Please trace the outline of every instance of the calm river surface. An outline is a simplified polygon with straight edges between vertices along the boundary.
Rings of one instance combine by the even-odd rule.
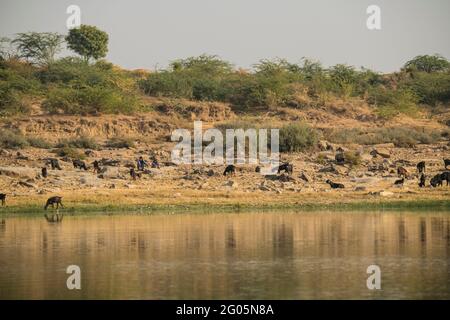
[[[434,212],[409,213],[405,212],[363,212],[341,213],[317,212],[279,213],[140,215],[84,216],[65,216],[62,223],[49,223],[42,217],[17,217],[5,218],[5,223],[0,226],[0,299],[290,299],[450,299],[450,213]],[[68,290],[66,267],[77,264],[81,270],[81,290]],[[367,290],[368,265],[378,265],[381,270],[381,290]]]

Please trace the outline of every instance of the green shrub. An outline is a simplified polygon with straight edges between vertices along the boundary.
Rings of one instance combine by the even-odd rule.
[[[44,149],[49,149],[53,147],[52,144],[41,138],[37,137],[28,137],[26,138],[30,146],[37,148]]]
[[[386,143],[392,143],[397,147],[412,147],[418,143],[429,144],[436,143],[440,137],[440,132],[432,130],[428,130],[402,127],[395,127],[391,128],[365,129],[356,128],[346,129],[325,130],[324,133],[325,139],[333,143],[346,144],[354,143],[364,145],[370,145]]]
[[[319,135],[317,131],[308,125],[304,123],[295,123],[284,126],[280,130],[280,152],[296,152],[305,150],[317,145],[319,139]]]
[[[417,104],[419,100],[418,96],[411,90],[407,89],[399,89],[395,90],[382,88],[378,88],[371,91],[369,98],[369,102],[374,103],[377,107],[377,111],[380,117],[388,119],[400,114],[405,114],[409,116],[416,116],[419,110]]]
[[[150,74],[146,79],[140,81],[139,85],[145,94],[152,96],[162,96],[176,98],[185,98],[189,99],[193,97],[193,86],[192,82],[190,78],[181,73],[175,73],[167,71],[161,71],[163,72],[154,73]]]
[[[115,137],[110,139],[105,143],[105,147],[114,148],[132,148],[135,146],[135,142],[130,138],[125,138]]]
[[[360,164],[361,162],[361,157],[359,153],[352,151],[346,151],[348,152],[344,152],[344,158],[346,163],[352,165],[356,166]]]
[[[82,114],[115,113],[130,113],[136,111],[138,106],[137,98],[131,95],[126,95],[113,89],[98,87],[87,87],[79,89],[73,88],[55,88],[49,91],[47,98],[43,103],[44,109],[51,113]]]
[[[0,145],[2,148],[13,149],[17,149],[24,148],[28,146],[29,146],[29,142],[27,140],[23,135],[18,132],[12,130],[6,129],[0,129]]]
[[[319,153],[316,159],[316,162],[323,165],[327,163],[326,155],[322,153]]]
[[[440,103],[448,103],[450,100],[450,73],[437,73],[417,72],[412,79],[407,81],[405,85],[413,92],[417,95],[421,103],[428,104],[434,106]]]
[[[72,147],[64,146],[65,147],[61,147],[54,150],[54,153],[61,157],[68,157],[72,159],[83,159],[85,158],[85,154],[76,149]]]
[[[76,148],[91,149],[95,150],[99,148],[99,146],[97,142],[92,138],[88,137],[79,137],[77,138],[60,140],[56,146],[58,148],[69,147]]]
[[[214,127],[222,131],[223,134],[225,134],[225,130],[228,129],[243,129],[245,130],[251,128],[258,128],[262,125],[261,124],[254,121],[242,120],[236,120],[227,122],[224,123],[218,124]]]
[[[30,105],[27,101],[27,96],[38,95],[42,94],[39,82],[35,80],[30,72],[29,67],[24,67],[20,64],[10,62],[5,64],[4,68],[0,68],[0,116],[6,116],[18,114],[27,114],[30,110]]]

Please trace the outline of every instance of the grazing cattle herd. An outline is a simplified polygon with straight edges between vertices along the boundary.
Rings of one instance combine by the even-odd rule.
[[[132,180],[135,180],[142,177],[142,173],[149,172],[145,169],[148,164],[141,155],[136,162],[136,166],[132,165],[130,167],[129,174]],[[443,186],[445,181],[448,187],[450,183],[450,171],[444,171],[431,177],[430,182],[430,186],[434,188]],[[58,159],[52,158],[44,158],[45,165],[41,170],[41,174],[42,178],[47,178],[48,174],[47,165],[53,170],[63,170],[59,163]],[[425,161],[419,161],[416,166],[418,174],[418,186],[421,188],[426,187],[426,165]],[[115,160],[101,161],[96,160],[92,163],[93,173],[102,173],[106,170],[101,166],[112,165],[118,165],[119,161]],[[399,179],[394,181],[394,186],[403,186],[406,179],[415,175],[410,175],[404,167],[398,166],[397,173]],[[52,196],[46,202],[44,209],[46,210],[50,206],[57,209],[64,208],[61,196]],[[284,162],[274,169],[278,175],[283,172],[288,175],[292,175],[294,170],[294,165],[288,162]],[[89,167],[84,161],[76,159],[72,161],[74,169],[89,171]],[[226,165],[223,176],[235,176],[237,169],[236,165]],[[328,179],[324,182],[329,185],[332,189],[343,189],[346,187],[341,183],[337,183]],[[157,159],[153,156],[150,166],[152,168],[161,168]],[[0,193],[0,199],[2,207],[6,205],[6,199],[7,195],[4,193]],[[444,170],[447,170],[450,165],[450,159],[443,158]],[[345,160],[337,155],[335,158],[337,164],[341,164]],[[257,166],[254,172],[261,173],[261,167]],[[342,155],[342,153],[337,154]]]

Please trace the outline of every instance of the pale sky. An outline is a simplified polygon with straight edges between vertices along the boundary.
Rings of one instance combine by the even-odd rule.
[[[327,66],[339,63],[368,67],[378,71],[387,72],[397,70],[408,60],[417,55],[438,53],[450,60],[450,0],[200,0],[41,0],[37,1],[15,0],[0,0],[0,36],[11,36],[19,32],[35,31],[42,32],[48,31],[66,34],[67,7],[73,3],[81,7],[81,23],[95,25],[109,34],[110,38],[108,60],[123,67],[132,69],[141,68],[150,69],[166,67],[170,61],[204,53],[215,54],[239,67],[247,68],[265,58],[285,58],[292,62],[299,62],[303,56],[319,60]],[[381,30],[371,31],[366,28],[366,8],[373,3],[381,8]]]

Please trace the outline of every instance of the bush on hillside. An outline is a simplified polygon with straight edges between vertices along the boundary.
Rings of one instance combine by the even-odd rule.
[[[305,150],[316,146],[319,140],[319,133],[308,125],[304,123],[294,123],[282,127],[279,132],[280,138],[280,152],[296,152]]]

